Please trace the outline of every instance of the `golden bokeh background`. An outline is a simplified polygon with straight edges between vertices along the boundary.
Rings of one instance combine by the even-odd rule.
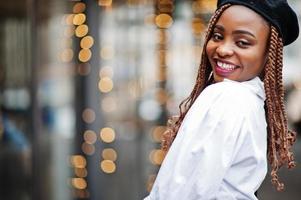
[[[151,189],[166,153],[160,149],[160,145],[168,117],[179,113],[178,104],[189,95],[195,80],[201,56],[207,24],[216,7],[216,0],[50,0],[12,0],[0,2],[0,90],[0,199],[69,200],[74,199],[139,200],[146,196]],[[286,90],[286,103],[290,126],[301,133],[301,73],[299,52],[301,43],[299,39],[294,45],[287,47],[284,52],[285,60],[284,82]],[[268,175],[259,191],[259,199],[296,200],[300,198],[301,171],[299,165],[291,174],[283,169],[281,176],[288,187],[284,193],[276,193],[270,184]],[[301,7],[300,1],[290,0],[300,19]],[[296,151],[297,162],[301,160],[301,143],[297,140]]]

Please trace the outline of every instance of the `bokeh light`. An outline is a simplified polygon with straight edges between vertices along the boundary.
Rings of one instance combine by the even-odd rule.
[[[87,142],[84,142],[81,147],[82,151],[87,155],[93,155],[95,153],[95,149],[94,145],[86,143]]]
[[[155,142],[161,142],[163,133],[166,131],[167,127],[165,126],[157,126],[153,128],[152,131],[152,137]]]
[[[161,13],[172,13],[174,9],[173,0],[160,0],[158,4],[158,11]]]
[[[83,13],[85,11],[86,7],[85,3],[81,2],[77,2],[73,7],[73,13]]]
[[[150,160],[152,164],[157,165],[161,165],[161,164],[163,161],[166,153],[164,153],[166,152],[160,149],[155,149],[151,151],[149,157]]]
[[[85,62],[89,61],[92,55],[92,53],[90,49],[81,49],[79,53],[79,56],[78,57],[81,62]]]
[[[102,151],[102,156],[104,160],[107,160],[116,161],[117,157],[117,155],[116,151],[112,148],[107,148]]]
[[[72,186],[76,188],[77,189],[85,189],[87,186],[87,181],[86,183],[85,179],[81,178],[72,178],[71,180]]]
[[[75,14],[73,18],[73,24],[75,25],[79,25],[83,24],[86,20],[86,15],[82,13],[78,13],[80,14]]]
[[[106,128],[102,128],[100,132],[100,138],[103,142],[110,143],[114,141],[115,139],[115,132],[112,128],[108,127],[104,127]]]
[[[97,136],[95,132],[91,130],[87,130],[84,132],[84,136],[83,136],[86,143],[90,144],[94,144],[97,140]]]
[[[95,121],[96,115],[94,111],[95,110],[89,109],[91,108],[87,108],[83,111],[82,116],[82,118],[84,122],[89,123],[93,123]]]
[[[192,29],[195,36],[199,36],[203,33],[205,29],[205,25],[202,19],[198,18],[194,18],[192,21]]]
[[[94,40],[92,36],[84,36],[86,37],[82,38],[80,44],[81,48],[86,49],[88,49],[92,47],[94,43]]]
[[[84,156],[80,155],[73,155],[72,157],[71,155],[70,161],[71,165],[76,168],[85,168],[86,166],[86,160]]]
[[[147,181],[147,191],[150,192],[154,183],[156,179],[156,175],[154,174],[150,175],[149,176],[149,177]]]
[[[86,177],[88,173],[86,168],[74,168],[74,172],[77,177],[82,178]]]
[[[101,162],[100,166],[103,172],[110,174],[115,172],[116,170],[116,166],[114,162],[110,160],[105,160],[101,161]]]
[[[98,5],[101,6],[111,6],[112,4],[112,0],[98,0]]]
[[[83,25],[79,25],[75,30],[75,35],[78,37],[82,37],[86,35],[87,35],[87,34],[89,30],[88,26],[85,24],[81,24]]]
[[[110,92],[113,88],[113,83],[112,79],[108,77],[103,77],[105,78],[101,78],[98,84],[98,87],[101,92],[105,93]]]
[[[173,24],[173,20],[171,16],[167,14],[163,13],[164,14],[160,14],[156,16],[155,21],[156,25],[160,28],[168,28]]]

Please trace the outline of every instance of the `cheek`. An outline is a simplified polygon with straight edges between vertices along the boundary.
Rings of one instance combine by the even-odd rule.
[[[265,62],[265,56],[262,52],[262,54],[254,54],[254,52],[260,52],[255,50],[255,51],[251,52],[253,53],[248,55],[250,56],[244,58],[245,62],[244,65],[247,69],[246,72],[247,72],[254,75],[259,75],[261,72],[264,66]]]

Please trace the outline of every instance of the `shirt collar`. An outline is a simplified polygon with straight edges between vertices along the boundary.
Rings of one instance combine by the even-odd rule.
[[[248,89],[254,93],[265,101],[266,97],[264,88],[264,84],[260,79],[260,78],[256,76],[256,77],[250,80],[241,82],[235,81],[233,82],[237,82],[248,88]],[[234,81],[226,78],[225,79],[224,77],[224,81]]]

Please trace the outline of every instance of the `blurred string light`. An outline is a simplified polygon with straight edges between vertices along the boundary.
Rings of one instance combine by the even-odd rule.
[[[86,20],[86,15],[83,13],[77,13],[79,14],[75,14],[73,18],[73,24],[75,25],[79,25],[83,24]]]
[[[147,182],[147,191],[150,192],[152,188],[154,182],[156,178],[156,175],[154,174],[150,174],[152,175],[149,175]]]
[[[159,0],[159,4],[157,6],[158,11],[161,13],[172,13],[174,10],[174,4],[172,0]]]
[[[88,174],[87,169],[85,168],[74,168],[74,172],[77,177],[83,178],[87,176]]]
[[[59,53],[58,56],[59,60],[65,63],[67,63],[71,62],[74,56],[74,52],[72,48],[72,38],[74,34],[74,30],[75,30],[73,23],[72,23],[74,15],[72,14],[67,14],[63,16],[62,20],[62,24],[64,27],[63,32],[63,36],[61,44],[62,44],[62,49]]]
[[[116,161],[117,157],[117,155],[116,151],[112,148],[107,148],[102,151],[102,156],[104,160],[107,160]]]
[[[92,56],[92,52],[91,49],[94,45],[94,41],[93,37],[89,35],[89,27],[86,23],[87,17],[85,13],[86,9],[86,3],[79,1],[73,4],[72,14],[65,15],[64,20],[68,27],[64,30],[64,35],[72,40],[71,37],[76,37],[80,39],[75,41],[80,41],[78,45],[80,47],[77,58],[79,62],[77,65],[77,73],[82,76],[87,76],[90,74],[91,68],[90,64],[88,63]],[[74,173],[75,177],[71,178],[71,184],[74,188],[73,193],[75,198],[89,198],[88,184],[85,179],[88,175],[87,166],[87,161],[83,155],[73,155],[70,159],[71,165],[74,169]],[[92,155],[95,153],[95,149],[94,145],[97,140],[97,134],[92,130],[85,130],[83,134],[83,142],[81,146],[82,152],[86,155]],[[85,108],[82,113],[82,121],[88,124],[94,123],[96,118],[96,114],[94,110],[90,108]],[[69,62],[75,57],[70,45],[69,44],[69,48],[62,52],[61,59],[66,62],[69,61]]]
[[[204,37],[203,33],[205,32],[206,22],[207,20],[208,22],[208,16],[207,18],[208,13],[212,13],[214,10],[216,6],[216,0],[210,0],[206,1],[200,0],[194,0],[191,5],[192,6],[193,16],[191,21],[191,25],[192,31],[194,38],[194,46],[192,46],[192,52],[194,52],[194,61],[196,66],[199,65],[202,50],[201,45],[202,47]]]
[[[87,163],[86,164],[86,160],[84,156],[80,155],[73,155],[72,157],[71,155],[70,162],[72,167],[79,168],[85,168]]]
[[[108,143],[112,143],[115,139],[116,136],[114,135],[116,135],[114,129],[113,129],[109,127],[105,127],[101,129],[100,134],[100,138],[103,142]]]
[[[92,47],[94,43],[94,41],[93,37],[89,36],[86,36],[81,39],[80,44],[81,48],[86,49],[88,49]]]
[[[82,143],[82,144],[81,148],[83,152],[87,155],[93,155],[95,152],[95,148],[93,144],[90,144],[86,142]]]
[[[111,160],[102,160],[100,164],[100,167],[103,172],[110,174],[115,172],[116,171],[116,167],[115,163]]]
[[[84,122],[89,123],[89,124],[94,122],[96,117],[95,111],[94,110],[90,108],[86,108],[86,110],[85,108],[82,114],[82,118]]]
[[[157,42],[159,45],[163,45],[169,43],[170,41],[170,32],[167,30],[158,29],[156,33],[157,37]]]
[[[77,189],[85,189],[87,187],[87,183],[84,178],[72,178],[71,180],[72,186],[73,186]]]
[[[113,90],[114,86],[113,77],[113,69],[110,65],[115,55],[115,51],[113,45],[109,43],[100,45],[100,53],[99,51],[100,59],[100,63],[106,62],[107,66],[100,66],[99,72],[98,89],[102,94],[100,97],[100,106],[101,110],[107,113],[112,112],[116,110],[117,106],[116,100],[114,96],[110,94]],[[117,169],[115,162],[117,159],[117,152],[112,148],[104,148],[101,154],[102,156],[100,164],[100,170],[105,173],[110,174],[114,173]],[[99,135],[100,141],[109,144],[114,142],[116,135],[114,129],[110,127],[104,127],[100,130]],[[113,2],[112,0],[98,0],[98,5],[106,11],[112,10],[112,6]],[[103,12],[104,14],[107,12]]]
[[[101,92],[106,93],[110,92],[113,88],[113,83],[112,79],[108,77],[103,77],[105,78],[101,78],[98,84],[98,87]]]
[[[162,162],[164,158],[166,153],[163,150],[159,149],[155,149],[151,151],[149,155],[149,160],[153,163],[151,164],[157,165],[161,165]]]
[[[84,12],[86,8],[86,4],[82,2],[78,2],[74,4],[73,9],[73,13],[83,13]]]
[[[146,111],[139,114],[144,118],[147,116],[151,116],[154,118],[151,120],[158,120],[162,116],[163,112],[166,108],[167,102],[169,97],[165,87],[167,78],[167,71],[168,65],[167,61],[169,52],[168,53],[168,48],[170,40],[170,32],[168,29],[173,25],[174,21],[172,14],[175,8],[173,0],[157,0],[156,3],[156,11],[155,24],[157,28],[156,34],[157,38],[157,53],[156,51],[158,67],[156,78],[157,83],[158,81],[157,87],[155,91],[155,99],[151,101],[150,100],[144,101],[149,103],[150,105],[143,107],[152,107],[152,113],[156,113],[153,111],[157,110],[157,114],[152,116],[149,111],[146,115],[142,113],[146,113],[147,109],[143,109]],[[154,148],[149,153],[149,160],[153,165],[157,166],[161,165],[165,156],[165,152],[160,149]],[[151,134],[153,141],[157,144],[161,142],[162,135],[166,129],[166,126],[156,126],[151,130]],[[146,185],[148,191],[150,191],[157,175],[150,175]],[[145,103],[142,103],[142,108]]]
[[[92,55],[92,51],[89,49],[93,47],[94,41],[93,36],[87,35],[89,31],[89,27],[87,24],[83,24],[87,21],[85,13],[83,12],[86,10],[86,6],[83,2],[79,2],[74,5],[73,10],[74,14],[73,15],[72,22],[74,26],[77,26],[74,31],[75,36],[79,38],[81,38],[80,41],[80,46],[81,48],[78,55],[78,60],[83,63],[87,62],[91,59]],[[78,73],[82,76],[84,74]]]
[[[194,0],[192,3],[192,11],[197,14],[204,14],[213,13],[216,7],[217,0],[205,0],[207,1],[201,0]]]
[[[83,136],[86,143],[90,144],[94,144],[97,140],[97,136],[95,132],[91,130],[87,130],[84,132],[84,136]]]
[[[78,58],[81,62],[87,62],[91,59],[92,53],[90,49],[81,49],[79,53]]]
[[[155,21],[156,25],[160,28],[168,28],[173,24],[173,20],[171,16],[167,14],[163,13],[164,14],[160,14],[156,16]]]
[[[151,132],[152,132],[152,139],[156,142],[161,142],[162,140],[162,136],[165,130],[166,130],[166,126],[157,126],[153,128]]]
[[[83,25],[79,25],[75,30],[75,35],[78,37],[82,37],[86,35],[87,35],[87,34],[89,30],[88,26],[85,24],[81,24]]]
[[[126,2],[128,6],[132,6],[139,5],[140,3],[140,5],[146,2],[144,1],[146,0],[127,0]]]
[[[76,190],[73,190],[74,196],[77,198],[87,198],[89,197],[89,193],[87,190],[87,183],[85,179],[88,173],[86,168],[87,162],[84,156],[80,155],[74,155],[70,157],[70,163],[71,165],[74,169],[74,173],[76,177],[71,178],[71,186]]]
[[[103,159],[100,164],[100,169],[105,173],[110,174],[115,172],[116,170],[116,166],[115,162],[117,159],[117,152],[112,148],[104,148],[101,154]],[[100,138],[103,142],[108,143],[112,143],[115,139],[115,130],[109,127],[105,127],[101,129],[100,134]]]
[[[192,21],[192,30],[195,37],[201,37],[203,32],[204,32],[205,28],[205,25],[202,19],[200,18],[193,18]]]
[[[114,1],[111,0],[98,0],[98,5],[101,6],[107,7],[108,6],[112,6],[112,2]]]

